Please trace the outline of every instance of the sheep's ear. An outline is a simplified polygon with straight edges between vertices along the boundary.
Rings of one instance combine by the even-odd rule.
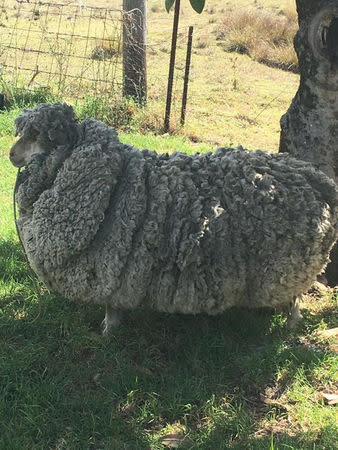
[[[76,129],[76,125],[72,123],[68,124],[59,124],[54,127],[52,126],[47,132],[48,137],[55,147],[60,146],[65,146],[72,145],[77,136]]]
[[[17,136],[20,134],[22,134],[27,121],[27,114],[25,114],[25,111],[14,120],[14,124],[16,128],[15,132],[15,136]]]
[[[24,108],[22,112],[20,115],[15,118],[14,122],[15,128],[16,126],[15,136],[17,136],[24,133],[25,125],[26,127],[27,122],[31,122],[32,120],[33,115],[32,114],[33,110],[25,109]]]
[[[57,144],[58,145],[65,145],[65,133],[63,128],[60,124],[59,126],[51,127],[52,128],[48,129],[47,134],[50,141]]]

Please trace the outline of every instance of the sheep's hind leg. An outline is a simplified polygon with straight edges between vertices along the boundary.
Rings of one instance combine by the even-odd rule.
[[[104,320],[103,320],[101,325],[102,329],[102,334],[106,336],[107,335],[108,335],[112,328],[116,328],[119,325],[121,317],[121,313],[113,308],[108,304],[106,304],[106,312]]]
[[[289,311],[287,324],[288,328],[292,329],[295,328],[299,321],[303,317],[300,312],[300,303],[299,298],[295,298],[291,304],[290,310]]]

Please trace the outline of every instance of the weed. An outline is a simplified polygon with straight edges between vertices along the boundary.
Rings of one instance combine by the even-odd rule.
[[[150,132],[156,135],[163,133],[163,117],[161,113],[154,110],[148,107],[146,107],[139,110],[137,117],[138,128],[141,133],[145,134]]]
[[[202,39],[198,39],[197,43],[195,45],[196,48],[199,49],[204,49],[208,47],[208,45],[210,45],[206,40]]]
[[[19,82],[15,83],[10,83],[6,82],[3,78],[0,78],[0,90],[4,95],[4,107],[7,109],[28,107],[34,105],[38,103],[46,103],[51,102],[55,99],[49,88],[45,87],[34,87],[30,89],[26,87],[19,85]]]

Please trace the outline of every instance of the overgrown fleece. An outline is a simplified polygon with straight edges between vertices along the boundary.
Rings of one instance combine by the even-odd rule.
[[[64,104],[39,106],[22,114],[16,121],[18,134],[24,135],[39,131],[39,141],[47,153],[35,157],[22,174],[17,196],[20,213],[19,227],[30,263],[48,286],[70,299],[111,304],[116,310],[147,306],[160,311],[216,314],[233,305],[253,307],[284,305],[310,287],[315,277],[327,263],[329,251],[337,237],[337,188],[329,178],[306,163],[298,161],[288,156],[221,148],[214,154],[188,156],[180,153],[159,155],[147,150],[141,151],[119,142],[116,132],[100,122],[90,119],[78,124],[71,109]]]

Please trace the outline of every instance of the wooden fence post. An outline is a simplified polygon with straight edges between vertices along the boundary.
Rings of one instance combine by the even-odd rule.
[[[133,97],[139,104],[145,104],[147,97],[146,57],[146,41],[147,15],[146,0],[123,0],[123,97]]]
[[[299,25],[299,30],[295,38],[295,48],[298,56],[300,72],[300,83],[299,88],[288,110],[281,119],[281,128],[280,151],[289,153],[299,159],[310,162],[316,167],[324,172],[338,183],[338,27],[338,2],[331,0],[296,0]],[[331,285],[338,284],[338,246],[337,243],[330,255],[332,263],[327,266],[326,277]]]

